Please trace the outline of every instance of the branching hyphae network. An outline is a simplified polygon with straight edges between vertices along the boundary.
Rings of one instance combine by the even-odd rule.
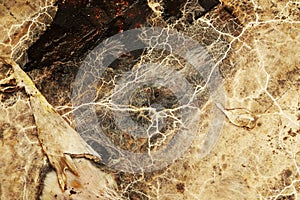
[[[123,171],[132,172],[149,172],[161,169],[172,163],[188,150],[199,130],[201,109],[204,104],[210,102],[212,106],[210,114],[210,126],[204,138],[201,144],[199,155],[203,157],[211,150],[219,135],[225,116],[215,107],[215,103],[224,104],[225,97],[218,68],[213,62],[207,50],[196,41],[177,31],[155,27],[135,29],[123,32],[107,39],[100,44],[87,55],[80,68],[76,77],[73,89],[72,100],[77,131],[102,159],[103,163],[112,168]],[[138,61],[131,67],[125,64],[122,69],[113,65],[119,58],[138,50],[143,50],[142,59]],[[175,61],[172,65],[171,58]]]

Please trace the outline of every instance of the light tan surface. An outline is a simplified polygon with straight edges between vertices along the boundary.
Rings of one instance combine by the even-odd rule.
[[[182,159],[160,174],[155,176],[149,183],[151,189],[145,193],[156,199],[268,199],[300,199],[300,193],[300,102],[300,3],[291,1],[223,1],[222,5],[202,18],[198,19],[189,28],[182,28],[183,32],[201,41],[207,39],[211,36],[217,39],[208,47],[219,65],[221,71],[224,78],[223,82],[227,97],[225,107],[228,117],[223,127],[221,135],[213,150],[201,161],[197,156],[200,139],[194,142],[190,151]],[[250,128],[240,126],[234,119],[246,113],[257,119]],[[228,10],[233,9],[232,14],[219,10],[222,6],[226,6]],[[209,124],[208,120],[204,120],[201,131],[205,131],[205,124]],[[157,16],[153,22],[158,24],[162,23]],[[180,19],[177,25],[181,24]]]
[[[184,17],[171,25],[162,20],[159,3],[148,2],[155,11],[149,23],[155,26],[175,27],[190,37],[207,46],[223,76],[223,85],[226,91],[226,103],[220,108],[227,117],[218,140],[214,147],[206,157],[200,159],[199,154],[202,138],[210,121],[209,102],[205,107],[201,124],[191,148],[178,160],[166,169],[150,174],[119,176],[118,195],[115,190],[116,184],[113,173],[108,174],[101,171],[85,159],[74,159],[75,164],[82,175],[78,178],[67,170],[67,190],[62,194],[55,173],[42,171],[48,167],[46,156],[37,137],[38,133],[28,94],[23,90],[13,91],[13,88],[1,87],[6,93],[0,93],[1,106],[0,111],[0,146],[1,158],[0,169],[0,193],[2,199],[33,199],[40,194],[44,195],[42,199],[67,198],[85,199],[90,193],[102,195],[103,198],[120,198],[127,199],[130,192],[136,194],[136,199],[158,199],[162,200],[173,199],[238,199],[300,199],[300,193],[300,44],[300,3],[295,1],[253,1],[225,1],[212,11],[187,26]],[[24,21],[24,17],[15,13],[21,13],[0,4],[0,19],[6,21],[0,25],[0,53],[18,60],[33,41],[32,36],[28,37],[28,24],[35,24],[41,15],[50,20],[52,15],[45,15],[43,9],[56,10],[47,2],[42,5],[34,15],[26,5],[22,14],[32,17]],[[1,67],[0,79],[2,80],[12,73],[9,68]],[[78,181],[86,186],[78,188],[79,193],[70,195],[72,188]],[[190,8],[188,4],[182,13],[188,13]],[[40,26],[43,31],[48,22]],[[93,190],[87,184],[93,184]],[[229,12],[223,10],[224,5]],[[46,187],[42,187],[43,179]],[[106,184],[110,189],[105,188]]]

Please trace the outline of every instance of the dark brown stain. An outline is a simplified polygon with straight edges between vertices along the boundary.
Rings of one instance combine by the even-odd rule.
[[[222,168],[224,171],[227,167],[227,164],[225,163],[223,165],[222,163]]]
[[[233,9],[234,11],[233,7],[227,6],[223,6],[223,9],[230,15],[234,17],[235,17],[233,14]]]
[[[184,193],[185,189],[185,184],[183,183],[178,183],[177,185],[176,183],[176,188],[178,192],[183,193]]]
[[[295,196],[293,193],[292,195],[288,195],[284,196],[282,195],[275,199],[280,200],[295,200]]]
[[[72,84],[82,61],[88,53],[104,40],[120,32],[147,25],[146,19],[150,16],[151,10],[148,6],[147,1],[131,0],[96,1],[92,0],[91,1],[81,0],[77,1],[71,0],[58,1],[58,10],[56,15],[50,26],[31,47],[27,50],[28,60],[26,65],[22,67],[29,75],[33,80],[36,86],[46,98],[52,106],[63,105],[70,103]],[[142,53],[142,49],[141,52],[135,52],[138,56]]]
[[[182,11],[181,11],[184,5],[190,6],[187,4],[187,0],[164,0],[163,3],[164,10],[163,14],[163,18],[165,21],[172,22],[179,19],[183,17]],[[218,0],[200,0],[202,1],[197,1],[193,6],[197,7],[199,6],[203,9],[197,9],[193,11],[190,13],[185,13],[185,19],[186,24],[192,24],[193,21],[196,20],[211,10],[220,3]]]
[[[291,129],[289,129],[288,134],[293,137],[294,137],[298,134],[292,131],[294,130]]]
[[[202,1],[198,1],[201,6],[206,10],[208,10],[206,11],[210,10],[216,6],[220,3],[218,0],[200,0]]]
[[[45,186],[44,182],[47,174],[51,171],[52,171],[52,167],[51,169],[50,165],[47,165],[43,167],[40,172],[39,178],[39,182],[37,195],[37,199],[40,200]]]
[[[0,141],[1,139],[3,143],[4,131],[7,130],[10,126],[10,124],[9,123],[1,122],[0,123]]]
[[[75,190],[71,189],[70,192],[71,196],[72,195],[77,193]]]
[[[164,6],[164,10],[163,17],[166,21],[167,20],[173,17],[173,18],[178,19],[182,16],[182,14],[180,10],[181,6],[187,1],[185,0],[165,0],[164,2],[163,0]]]
[[[151,10],[148,6],[146,1],[131,0],[95,1],[93,0],[89,1],[81,0],[77,1],[71,0],[58,1],[58,11],[51,25],[41,37],[27,50],[28,58],[28,62],[23,68],[27,71],[34,69],[42,68],[50,66],[55,62],[69,62],[80,61],[86,54],[88,50],[92,49],[105,39],[120,32],[130,29],[138,27],[142,24],[145,24],[147,17],[151,14]]]
[[[290,169],[286,169],[283,173],[283,178],[285,178],[285,179],[290,177],[292,175],[292,171]]]

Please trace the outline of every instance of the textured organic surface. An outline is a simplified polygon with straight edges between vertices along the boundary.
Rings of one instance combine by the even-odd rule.
[[[234,0],[210,1],[179,0],[175,1],[137,1],[133,0],[97,1],[79,1],[68,0],[59,2],[27,1],[23,3],[16,1],[0,1],[0,49],[1,55],[0,78],[0,158],[0,197],[6,199],[189,199],[300,199],[300,101],[300,3],[296,1],[238,1]],[[174,50],[174,41],[156,43],[146,37],[148,33],[141,34],[141,40],[149,44],[147,49],[130,52],[122,55],[99,73],[101,55],[85,58],[97,45],[116,34],[138,27],[161,27],[171,35],[175,31],[193,40],[195,44],[183,43],[181,48]],[[181,156],[161,168],[152,171],[160,162],[156,153],[167,147],[171,149],[173,142]],[[147,153],[154,162],[138,170],[134,168],[135,164],[124,152]],[[100,138],[89,138],[93,133],[90,124],[98,124],[112,148],[105,148]],[[178,130],[191,130],[193,137],[174,141]],[[196,109],[195,115],[184,115],[180,106],[187,99],[188,108]],[[217,127],[214,118],[224,119],[223,126],[216,132],[210,132],[210,127]],[[225,95],[224,102],[208,86],[215,89],[222,87]],[[105,50],[122,47],[123,43],[104,43]],[[191,54],[186,50],[197,43],[204,48]],[[85,106],[93,106],[97,120],[88,112],[82,112]],[[87,146],[79,134],[100,154],[102,160],[98,161],[99,155]],[[151,78],[157,78],[152,84],[139,85]],[[182,72],[185,83],[178,79],[175,72]],[[160,66],[144,70],[148,63]],[[195,69],[201,66],[207,66],[200,74]],[[164,161],[169,159],[163,153],[160,159]],[[172,85],[162,85],[169,80],[173,80]],[[211,75],[216,70],[221,77]],[[124,160],[117,159],[120,152]],[[91,73],[83,71],[84,65]],[[120,169],[125,166],[133,168]],[[99,82],[88,82],[95,79]]]

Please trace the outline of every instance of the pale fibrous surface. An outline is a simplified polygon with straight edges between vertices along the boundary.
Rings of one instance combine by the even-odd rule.
[[[136,61],[132,68],[108,67],[97,84],[90,84],[89,88],[95,88],[96,93],[93,99],[86,99],[89,95],[88,90],[79,91],[74,107],[68,95],[56,99],[42,83],[55,67],[30,71],[28,76],[21,68],[26,62],[26,51],[39,37],[53,19],[57,8],[54,1],[0,1],[0,49],[1,55],[0,78],[0,158],[0,199],[7,199],[170,199],[300,199],[300,55],[300,3],[296,1],[228,1],[224,0],[204,15],[199,15],[206,10],[195,1],[188,0],[178,6],[175,2],[155,1],[146,1],[152,14],[147,17],[147,26],[160,27],[166,30],[175,30],[196,41],[209,53],[210,70],[219,70],[221,80],[202,78],[184,59],[191,59],[194,64],[204,65],[207,57],[192,53],[183,59],[178,54],[160,50],[151,41],[147,50],[141,53],[139,58],[126,57]],[[189,147],[168,165],[153,171],[147,171],[132,169],[121,170],[122,166],[136,166],[129,160],[118,160],[120,164],[116,161],[113,145],[108,150],[96,145],[98,139],[89,138],[91,130],[82,131],[92,123],[98,123],[112,144],[119,147],[121,153],[130,151],[134,153],[147,152],[150,157],[170,143],[183,124],[187,128],[194,127],[192,141],[181,141],[180,145],[190,142]],[[197,104],[188,104],[192,109],[196,105],[196,120],[192,116],[184,117],[184,112],[176,112],[182,102],[170,87],[160,86],[151,87],[147,85],[130,89],[153,75],[145,76],[141,73],[148,62],[167,68],[156,67],[152,71],[157,78],[174,77],[173,71],[180,71],[191,86],[194,95],[188,96],[190,90],[186,90],[182,98],[196,98]],[[225,96],[224,101],[206,88],[208,80],[218,82],[212,88],[217,89],[222,86]],[[94,121],[79,110],[88,105],[95,109],[99,121]],[[215,118],[220,118],[223,124],[217,133],[209,131]],[[122,72],[134,71],[135,79],[122,78]],[[68,94],[66,88],[58,88],[56,92],[60,94]],[[172,6],[179,9],[179,14],[172,13]],[[126,106],[121,100],[127,98],[126,94],[130,94]],[[174,79],[180,89],[184,83]],[[127,125],[128,121],[122,119],[129,116],[132,122]],[[153,165],[158,164],[155,157]],[[49,85],[56,83],[49,80]],[[141,129],[133,124],[140,124]],[[154,126],[159,131],[152,131]],[[89,69],[95,67],[94,62]],[[122,114],[128,110],[128,115]]]

